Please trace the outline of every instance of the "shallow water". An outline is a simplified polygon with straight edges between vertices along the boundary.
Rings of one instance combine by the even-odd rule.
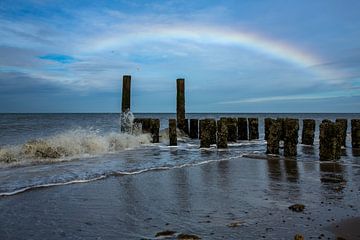
[[[9,195],[36,187],[82,182],[94,180],[120,174],[131,174],[154,169],[171,168],[181,166],[185,164],[189,165],[203,163],[253,154],[261,154],[265,152],[266,142],[262,140],[264,136],[263,121],[264,117],[281,117],[312,118],[317,120],[317,134],[319,122],[323,119],[334,119],[340,117],[351,119],[360,116],[355,114],[188,114],[187,118],[204,118],[209,117],[218,118],[222,116],[259,117],[260,140],[254,141],[244,141],[230,145],[229,150],[220,152],[215,148],[208,150],[199,150],[199,141],[184,138],[179,141],[179,146],[175,149],[167,146],[167,138],[161,144],[150,144],[150,136],[131,136],[120,134],[119,114],[0,114],[0,130],[1,134],[0,141],[0,195]],[[43,139],[46,144],[54,148],[60,148],[64,155],[54,159],[35,156],[30,153],[24,154],[24,149],[32,139]],[[309,161],[318,160],[318,140],[316,139],[314,147],[299,146],[299,151],[298,161]],[[176,116],[173,114],[136,114],[135,117],[156,117],[161,119],[161,129],[166,128],[168,119]],[[344,162],[356,163],[359,157],[354,157],[350,147],[345,150],[346,157],[341,158]],[[31,143],[30,148],[41,147],[42,142]],[[348,146],[350,146],[350,125],[348,131]],[[10,163],[1,162],[1,158],[6,160],[10,156]]]
[[[360,157],[358,152],[350,148],[350,123],[348,127],[347,146],[341,159],[335,162],[319,162],[318,151],[318,124],[323,119],[348,118],[360,118],[360,114],[189,114],[187,118],[198,118],[228,116],[259,117],[260,141],[243,141],[230,145],[228,150],[199,149],[199,140],[181,139],[178,147],[168,147],[166,140],[158,144],[151,144],[146,136],[128,137],[119,134],[118,114],[1,114],[0,119],[0,148],[21,152],[23,145],[31,139],[43,139],[48,142],[69,149],[81,149],[56,159],[43,159],[21,154],[16,155],[19,159],[11,163],[0,163],[0,208],[2,209],[0,239],[23,239],[31,235],[36,239],[49,237],[58,238],[81,239],[98,235],[103,239],[110,239],[120,235],[122,239],[153,238],[156,232],[171,228],[178,232],[193,232],[201,235],[206,239],[234,239],[244,236],[257,239],[263,237],[277,239],[293,237],[297,231],[308,236],[318,237],[320,230],[332,237],[323,227],[340,219],[359,216]],[[266,144],[264,140],[263,121],[265,117],[279,117],[312,118],[317,120],[315,147],[298,144],[298,156],[294,159],[265,155]],[[136,117],[157,117],[161,119],[161,129],[167,128],[167,120],[175,114],[137,114]],[[286,208],[292,203],[305,203],[306,213],[292,213]],[[230,222],[245,220],[244,226],[237,228],[226,227]],[[34,220],[38,225],[36,230],[30,227]],[[23,229],[19,235],[14,234],[18,228]]]

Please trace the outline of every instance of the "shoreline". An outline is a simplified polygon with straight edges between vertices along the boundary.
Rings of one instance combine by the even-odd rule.
[[[291,239],[297,234],[302,234],[305,239],[323,237],[336,237],[327,227],[341,220],[360,216],[360,211],[358,202],[359,194],[356,190],[356,180],[346,182],[344,187],[339,183],[329,183],[320,181],[320,176],[328,174],[320,172],[316,163],[311,164],[292,161],[270,159],[263,161],[247,158],[213,162],[195,166],[158,171],[151,171],[136,175],[116,176],[83,184],[77,184],[38,189],[20,194],[0,199],[0,206],[3,211],[0,221],[1,226],[0,235],[1,239],[25,239],[31,236],[38,239],[50,238],[57,239],[85,238],[89,237],[107,239],[115,238],[126,239],[155,239],[156,233],[167,230],[175,231],[176,233],[195,234],[203,239],[265,238],[270,239]],[[306,205],[304,212],[294,212],[288,209],[289,206],[297,203]],[[344,179],[349,178],[344,171]]]

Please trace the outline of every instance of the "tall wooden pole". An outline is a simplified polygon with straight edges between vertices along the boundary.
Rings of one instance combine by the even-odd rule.
[[[186,131],[185,122],[185,92],[184,94],[185,86],[184,79],[177,79],[177,127],[182,130],[185,131]]]
[[[127,112],[125,111],[130,110],[130,100],[131,82],[131,76],[129,75],[124,75],[123,78],[122,96],[122,112]]]

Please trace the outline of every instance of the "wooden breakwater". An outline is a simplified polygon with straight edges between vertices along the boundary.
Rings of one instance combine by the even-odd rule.
[[[187,119],[185,109],[185,79],[181,78],[176,80],[176,87],[177,91],[176,100],[176,119],[169,119],[168,133],[170,146],[177,146],[177,132],[180,131],[191,138],[191,139],[200,139],[199,148],[208,148],[213,145],[219,148],[228,148],[228,142],[247,141],[259,140],[259,118],[229,117],[198,119]],[[280,147],[282,142],[283,148],[283,155],[286,157],[296,157],[297,153],[297,146],[299,143],[299,135],[300,123],[299,119],[289,118],[264,118],[264,128],[265,138],[267,146],[266,151],[267,154],[280,154]],[[320,160],[335,160],[341,158],[341,149],[346,147],[348,119],[337,119],[333,122],[325,118],[319,126],[319,156]],[[155,118],[134,118],[134,124],[140,125],[141,132],[151,134],[153,143],[159,143],[160,120]],[[314,146],[316,123],[314,119],[302,119],[301,145]],[[122,113],[130,111],[131,76],[125,75],[123,78],[122,101]],[[360,119],[351,119],[351,145],[353,149],[360,148]]]

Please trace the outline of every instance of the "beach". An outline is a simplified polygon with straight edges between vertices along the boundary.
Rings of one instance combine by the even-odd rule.
[[[334,239],[335,235],[330,230],[330,226],[342,220],[359,216],[359,192],[358,183],[360,179],[358,170],[332,166],[323,170],[316,161],[301,163],[291,160],[272,158],[266,159],[238,158],[230,160],[217,161],[190,167],[184,167],[146,172],[141,174],[114,176],[101,180],[88,183],[37,189],[13,196],[0,198],[0,207],[2,211],[0,220],[1,228],[0,233],[1,239],[77,239],[154,239],[157,232],[169,230],[179,233],[195,234],[203,239],[291,239],[297,234],[301,234],[306,238]],[[297,203],[305,205],[304,212],[293,212],[287,207]],[[336,182],[330,181],[335,174],[345,180]],[[359,235],[352,235],[352,239],[359,239]]]
[[[0,0],[0,240],[114,240],[182,240],[293,239],[360,240],[360,1],[270,1],[184,1],[174,0],[132,1],[126,0],[78,1]]]
[[[259,118],[259,140],[242,140],[228,144],[228,149],[217,149],[215,144],[206,149],[199,149],[199,140],[178,136],[178,146],[168,146],[166,135],[166,123],[172,114],[157,114],[161,122],[161,134],[165,134],[160,143],[151,143],[145,135],[133,136],[119,133],[118,114],[52,114],[26,115],[2,115],[1,122],[2,131],[1,142],[2,158],[13,154],[10,162],[1,162],[0,179],[0,239],[162,239],[176,239],[184,234],[191,234],[203,239],[293,239],[297,233],[308,239],[359,239],[358,227],[360,212],[359,196],[360,168],[359,152],[351,147],[350,130],[347,131],[347,148],[343,148],[340,160],[328,161],[319,161],[319,133],[316,127],[314,146],[297,144],[297,157],[284,157],[282,145],[279,155],[266,154],[263,123],[265,117],[288,117],[280,114],[248,114]],[[23,148],[42,148],[41,143],[63,148],[70,155],[53,158],[45,158],[24,153]],[[332,119],[340,117],[350,119],[359,115],[309,114],[295,114],[299,119],[312,117],[319,124],[322,119]],[[219,118],[222,114],[189,114],[196,118],[214,117]],[[237,118],[246,114],[232,114]],[[137,114],[147,118],[150,114]]]

